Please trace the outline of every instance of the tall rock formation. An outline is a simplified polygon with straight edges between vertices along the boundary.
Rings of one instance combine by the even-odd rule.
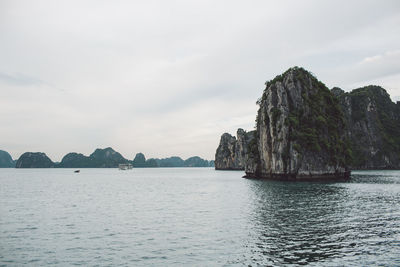
[[[27,152],[23,154],[22,154],[18,160],[16,164],[16,168],[49,168],[54,167],[54,163],[49,159],[45,153],[37,152]]]
[[[258,102],[260,106],[257,116],[257,133],[258,161],[250,162],[246,165],[246,176],[251,177],[262,177],[274,179],[292,179],[296,180],[307,179],[344,178],[348,176],[348,164],[351,153],[344,129],[345,124],[339,102],[326,86],[307,71],[301,68],[294,67],[266,83],[266,87],[261,98]]]
[[[247,150],[238,146],[238,139],[228,134],[223,135],[216,154],[216,169],[242,169],[244,164],[247,177],[259,177],[279,179],[343,178],[349,174],[348,169],[400,169],[400,102],[393,103],[388,93],[381,87],[372,85],[356,89],[347,93],[339,88],[334,88],[329,91],[324,84],[319,81],[311,74],[302,68],[294,67],[266,83],[266,87],[262,96],[257,102],[260,106],[257,116],[257,122],[255,138],[247,142]],[[244,152],[244,156],[238,156],[238,151]]]
[[[316,79],[312,74],[302,68],[294,67],[270,81],[266,82],[266,87],[261,98],[257,101],[259,108],[256,120],[256,131],[248,135],[248,138],[239,138],[239,134],[242,130],[238,131],[238,140],[226,133],[221,137],[221,141],[216,154],[216,169],[245,169],[246,177],[293,180],[326,179],[343,179],[349,177],[348,165],[351,159],[351,148],[345,130],[345,119],[338,98],[321,82]]]
[[[216,151],[215,160],[215,169],[218,170],[244,170],[244,165],[240,166],[239,163],[240,160],[235,157],[236,155],[236,149],[237,139],[233,136],[228,133],[224,133],[221,137],[219,145]]]
[[[400,103],[396,104],[392,102],[388,93],[382,88],[378,86],[366,86],[347,93],[338,88],[333,88],[332,91],[339,99],[344,113],[347,126],[346,132],[351,142],[352,154],[353,159],[351,164],[353,169],[400,169]]]
[[[15,167],[15,163],[11,156],[8,152],[1,150],[0,151],[0,168],[11,168]]]
[[[221,136],[220,143],[216,151],[215,160],[215,169],[220,170],[245,170],[245,158],[248,153],[249,144],[255,137],[255,131],[247,132],[239,128],[237,131],[237,138],[233,136],[228,133],[225,133]]]

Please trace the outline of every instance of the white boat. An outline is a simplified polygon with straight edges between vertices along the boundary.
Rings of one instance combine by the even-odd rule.
[[[130,163],[126,164],[119,164],[119,167],[118,165],[119,170],[127,170],[132,169],[132,164],[128,164]]]

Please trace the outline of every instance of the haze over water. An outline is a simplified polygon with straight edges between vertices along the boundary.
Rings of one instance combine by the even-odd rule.
[[[124,266],[175,265],[278,265],[285,264],[302,265],[384,265],[389,266],[400,265],[398,254],[400,247],[400,171],[354,171],[350,183],[296,183],[241,179],[243,172],[225,171],[216,171],[206,168],[173,168],[169,169],[135,169],[131,171],[120,171],[116,169],[83,169],[80,174],[74,174],[72,169],[0,169],[0,266],[36,265],[120,265]]]

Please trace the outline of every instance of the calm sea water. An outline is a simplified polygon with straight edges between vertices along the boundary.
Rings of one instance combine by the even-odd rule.
[[[278,266],[286,264],[300,265],[304,264],[330,266],[368,266],[373,265],[400,266],[400,171],[354,171],[350,183],[297,183],[242,179],[243,172],[227,171],[216,171],[206,168],[173,168],[169,169],[135,169],[131,171],[120,171],[116,169],[82,169],[80,174],[75,174],[72,169],[0,169],[0,266],[19,266],[25,264],[32,266],[57,265],[110,266],[177,266],[187,265],[194,266],[269,265]]]

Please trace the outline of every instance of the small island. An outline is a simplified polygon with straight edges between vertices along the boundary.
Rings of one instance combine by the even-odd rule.
[[[3,150],[0,150],[0,168],[11,168],[15,167],[16,163],[16,161],[14,161],[9,153]]]
[[[378,86],[369,86],[357,89],[347,93],[339,88],[328,89],[324,84],[303,68],[294,67],[270,81],[266,82],[266,87],[261,97],[257,102],[259,108],[256,119],[256,130],[247,132],[239,128],[236,138],[227,133],[222,135],[215,157],[215,169],[220,170],[245,170],[245,177],[287,180],[327,180],[348,179],[351,169],[400,169],[400,103],[394,104],[385,90]]]

